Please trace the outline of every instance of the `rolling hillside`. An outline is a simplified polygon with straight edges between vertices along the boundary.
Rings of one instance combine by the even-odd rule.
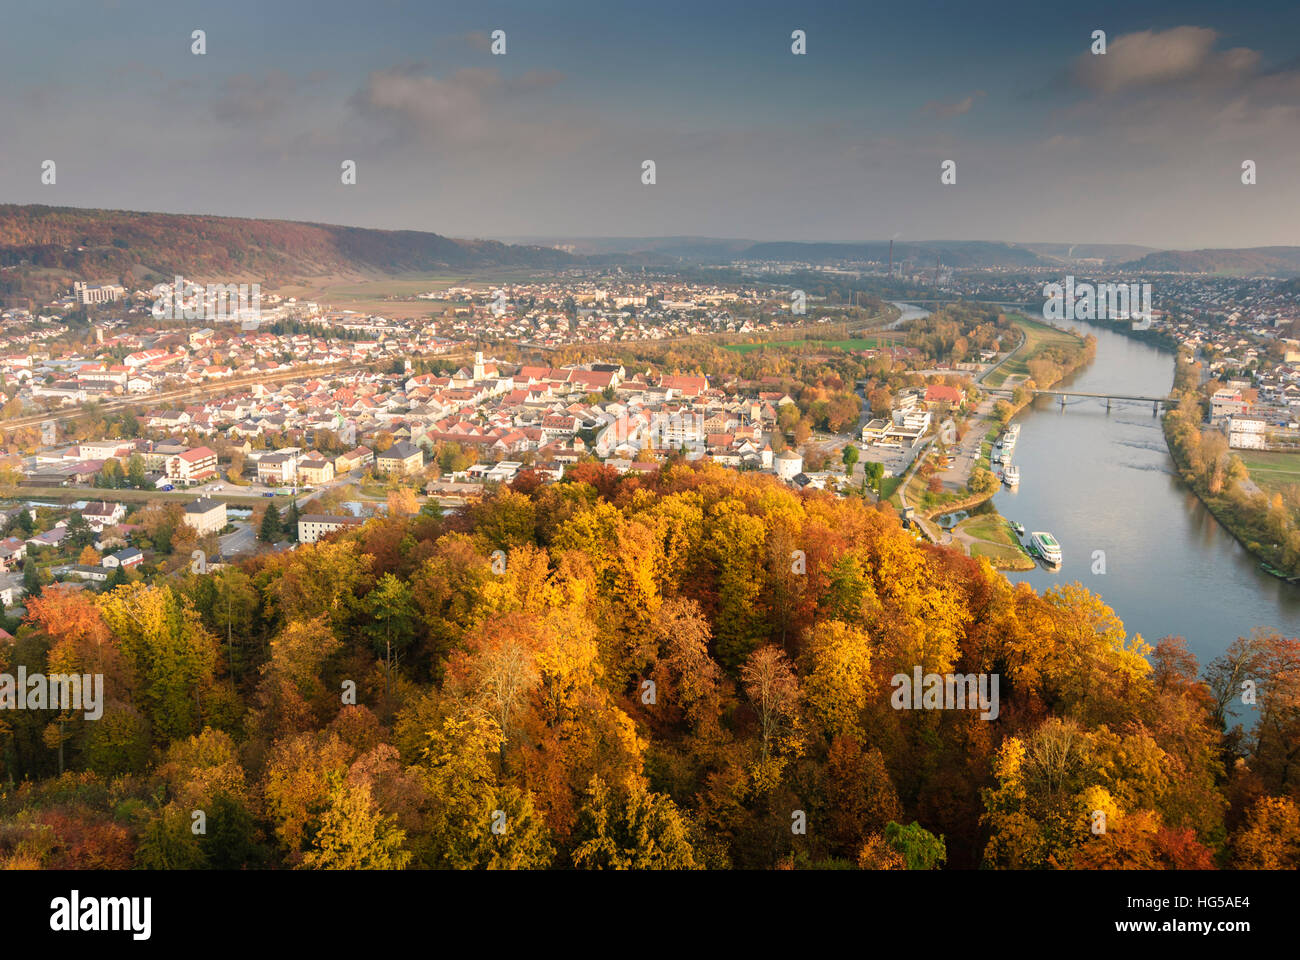
[[[285,281],[327,276],[359,277],[434,271],[445,268],[526,267],[559,268],[580,260],[562,251],[538,246],[513,246],[494,241],[456,239],[421,231],[391,231],[289,221],[14,205],[0,205],[0,267],[27,267],[0,275],[0,288],[35,290],[65,273],[95,280],[121,278],[139,281],[182,274],[198,279]]]
[[[1163,251],[1151,253],[1125,264],[1125,268],[1137,271],[1203,273],[1245,276],[1280,276],[1287,277],[1300,275],[1300,247],[1274,246],[1238,249],[1207,249],[1188,251]]]

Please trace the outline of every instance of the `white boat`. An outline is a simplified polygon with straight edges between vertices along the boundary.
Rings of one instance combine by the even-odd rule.
[[[1011,487],[1017,486],[1020,481],[1020,476],[1018,466],[1010,465],[1004,469],[1003,476],[1004,483]]]
[[[1053,565],[1059,565],[1062,561],[1062,552],[1060,544],[1049,532],[1037,531],[1030,534],[1031,545],[1039,556],[1047,563]]]

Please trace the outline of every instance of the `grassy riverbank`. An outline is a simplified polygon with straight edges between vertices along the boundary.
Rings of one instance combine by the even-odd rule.
[[[1226,438],[1216,429],[1203,427],[1205,403],[1201,395],[1200,368],[1185,355],[1180,355],[1176,368],[1173,394],[1180,402],[1165,414],[1162,424],[1168,449],[1181,477],[1221,525],[1256,558],[1269,567],[1289,577],[1300,577],[1300,526],[1290,488],[1300,467],[1300,455],[1250,452],[1242,456],[1228,448]],[[1251,485],[1251,465],[1258,473]]]
[[[971,536],[972,555],[986,556],[998,566],[1013,569],[1027,569],[1033,566],[1016,539],[1010,539],[1009,527],[990,502],[999,488],[990,458],[994,440],[1017,413],[1032,401],[1034,395],[1020,385],[1031,372],[1040,378],[1034,385],[1050,387],[1092,360],[1095,355],[1095,339],[1053,327],[1017,313],[1011,317],[1011,322],[1021,330],[1023,340],[998,368],[985,375],[984,386],[1003,385],[1011,376],[1019,379],[1012,396],[998,400],[993,418],[973,420],[969,429],[986,429],[975,469],[988,471],[992,485],[987,489],[971,490],[968,482],[966,489],[935,491],[927,489],[916,492],[900,483],[891,500],[900,511],[908,504],[915,509],[918,519],[929,522],[935,516],[987,505],[981,516],[993,517],[1003,529],[1000,537]],[[914,473],[919,457],[909,473]]]
[[[1235,455],[1221,455],[1224,461],[1205,463],[1200,458],[1198,424],[1189,424],[1185,415],[1173,409],[1163,419],[1163,429],[1168,449],[1182,479],[1225,530],[1235,538],[1256,559],[1288,576],[1300,576],[1300,531],[1289,511],[1272,506],[1264,483],[1260,483],[1263,493],[1247,493],[1240,482],[1247,476],[1245,464]],[[1213,489],[1218,476],[1218,490]]]
[[[1025,338],[1021,346],[1000,366],[985,377],[984,384],[995,389],[1004,386],[1008,380],[1014,377],[1021,379],[1031,377],[1033,371],[1042,365],[1034,362],[1047,360],[1063,368],[1052,382],[1057,382],[1076,367],[1067,368],[1061,361],[1068,361],[1070,355],[1086,344],[1085,339],[1073,333],[1030,318],[1023,314],[1014,314],[1011,318],[1012,322],[1021,329]],[[1047,389],[1052,383],[1040,383],[1040,388]]]
[[[994,511],[969,517],[961,521],[953,530],[954,542],[961,542],[970,556],[987,558],[994,567],[1000,569],[1025,570],[1034,568],[1035,562],[1028,554],[1006,519]]]
[[[986,379],[986,384],[999,374],[998,384],[1003,383],[1011,376],[1024,377],[1032,368],[1044,381],[1035,385],[1043,389],[1050,388],[1091,361],[1095,355],[1095,339],[1056,328],[1017,314],[1012,320],[1024,331],[1025,339],[1018,351]],[[1035,563],[991,501],[1002,484],[1000,483],[991,490],[930,511],[930,517],[944,509],[949,512],[984,505],[984,509],[977,515],[965,519],[954,528],[954,542],[960,542],[970,556],[983,556],[1000,569],[1026,570],[1034,567]],[[991,456],[996,438],[1021,410],[1032,402],[1033,394],[1019,388],[1011,398],[999,401],[1002,409],[981,444],[979,466],[994,472]]]

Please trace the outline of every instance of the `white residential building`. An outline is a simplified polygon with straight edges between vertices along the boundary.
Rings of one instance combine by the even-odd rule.
[[[227,525],[226,503],[205,496],[186,505],[183,520],[201,536],[210,533],[218,533]]]
[[[1267,445],[1266,429],[1267,421],[1262,418],[1238,415],[1233,415],[1228,420],[1228,428],[1229,444],[1231,448],[1263,450]]]
[[[298,539],[300,543],[314,543],[323,536],[331,532],[350,526],[359,526],[365,522],[365,518],[343,515],[305,514],[299,517],[298,526]]]

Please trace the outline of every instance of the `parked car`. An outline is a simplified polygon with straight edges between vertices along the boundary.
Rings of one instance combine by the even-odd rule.
[[[171,484],[167,484],[159,488],[163,491],[173,491],[175,486]]]
[[[261,495],[268,498],[273,497],[276,495],[272,492],[266,492]]]

